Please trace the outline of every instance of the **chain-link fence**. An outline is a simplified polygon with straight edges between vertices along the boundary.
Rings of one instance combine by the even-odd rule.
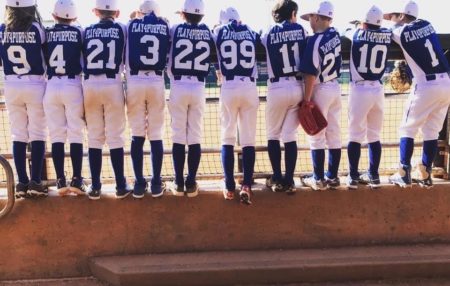
[[[220,137],[220,110],[219,106],[220,90],[216,83],[214,68],[212,66],[206,87],[207,91],[206,106],[203,123],[203,138],[202,143],[203,153],[199,170],[199,176],[205,178],[220,178],[222,174],[220,155],[221,142]],[[389,61],[384,81],[386,98],[385,105],[385,112],[381,140],[384,146],[380,169],[380,173],[391,173],[395,171],[398,165],[399,154],[398,149],[398,130],[402,117],[407,95],[395,93],[388,84],[388,73],[393,67],[393,62]],[[259,68],[258,88],[260,99],[260,105],[258,113],[257,130],[257,153],[255,171],[255,177],[266,176],[272,172],[266,149],[267,142],[265,120],[265,115],[267,88],[267,69],[265,63],[260,63]],[[349,78],[348,63],[343,66],[341,80],[342,100],[341,127],[343,148],[348,144],[348,108]],[[3,102],[0,106],[0,153],[9,159],[12,165],[12,148],[10,140],[10,129],[6,109]],[[312,173],[312,165],[307,137],[300,126],[298,133],[299,151],[296,173]],[[171,141],[170,116],[166,108],[164,139],[165,153],[162,174],[167,180],[173,176],[173,168],[171,154]],[[125,150],[126,154],[125,162],[126,177],[133,178],[133,172],[131,158],[129,154],[131,140],[130,129],[127,127],[125,136],[126,140]],[[109,159],[107,147],[104,148],[105,157],[103,161],[102,177],[106,182],[114,177]],[[50,154],[47,154],[45,169],[46,179],[55,180],[55,173]],[[151,172],[150,154],[150,148],[148,140],[145,145],[145,175],[150,176]],[[340,172],[346,173],[348,169],[347,155],[344,149],[340,168]],[[369,165],[367,153],[363,151],[360,165],[362,169]],[[90,178],[87,157],[85,155],[83,174],[85,178]],[[66,159],[66,176],[71,177],[71,167],[70,158]],[[421,152],[418,146],[415,151],[415,156],[419,156]],[[239,172],[239,160],[236,160],[236,171]],[[169,84],[167,84],[166,95],[168,99]],[[48,140],[47,149],[49,152],[51,145]],[[236,156],[239,157],[239,148],[236,148]],[[87,140],[85,140],[85,149],[87,152]],[[418,143],[422,138],[417,138]]]

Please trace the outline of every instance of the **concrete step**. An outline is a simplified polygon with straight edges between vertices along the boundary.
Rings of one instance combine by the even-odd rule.
[[[424,278],[442,278],[450,276],[450,245],[435,245],[387,246],[326,249],[243,251],[168,254],[105,257],[94,258],[90,259],[90,268],[94,276],[113,285],[220,285],[271,284],[338,282]]]

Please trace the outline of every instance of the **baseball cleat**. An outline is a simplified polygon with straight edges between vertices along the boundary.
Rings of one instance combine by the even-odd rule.
[[[349,174],[347,177],[347,185],[348,189],[353,190],[354,190],[358,189],[358,185],[360,182],[359,178],[357,179],[352,178]]]
[[[371,188],[374,189],[380,188],[381,186],[381,182],[379,176],[373,176],[369,173],[365,173],[365,174],[360,175],[359,180],[360,184],[367,185]]]
[[[283,187],[283,186],[280,181],[274,180],[272,176],[266,179],[266,187],[273,191],[274,192],[283,192],[285,191]]]
[[[70,184],[70,192],[74,194],[82,196],[86,195],[86,187],[87,187],[82,177],[73,177]]]
[[[115,196],[117,199],[123,199],[125,198],[133,192],[133,190],[127,183],[124,188],[120,188],[116,187],[116,191]]]
[[[69,194],[70,190],[70,189],[67,185],[66,178],[64,177],[60,177],[62,178],[58,178],[56,182],[57,191],[60,196],[65,196]]]
[[[411,167],[409,166],[400,165],[398,172],[393,175],[389,178],[389,182],[402,188],[410,188],[412,187],[411,180]]]
[[[144,198],[145,194],[148,190],[148,184],[145,180],[141,181],[139,181],[135,180],[133,188],[133,195],[132,193],[133,198],[140,199]]]
[[[171,186],[170,190],[174,196],[178,196],[179,197],[184,196],[184,186],[182,185],[178,185],[175,180]]]
[[[231,190],[224,188],[223,191],[223,195],[225,200],[234,200],[235,192],[235,190]]]
[[[322,191],[327,189],[327,185],[326,185],[325,181],[320,179],[318,180],[315,179],[314,176],[306,176],[301,178],[301,183],[302,181],[303,186],[308,187],[315,191]]]
[[[325,182],[328,189],[335,190],[340,186],[340,181],[339,177],[334,178],[332,179],[325,176]]]
[[[163,181],[161,184],[151,184],[151,193],[153,198],[159,198],[163,196],[166,189],[166,185]]]
[[[28,185],[29,184],[25,184],[20,182],[16,184],[15,189],[15,196],[18,200],[20,198],[25,198],[27,197]]]
[[[92,185],[89,188],[88,194],[88,198],[91,200],[99,200],[101,195],[101,189],[94,189]]]
[[[27,194],[32,197],[47,197],[48,195],[48,190],[46,186],[44,186],[42,182],[40,183],[34,182],[36,181],[31,180],[28,185],[28,190]]]
[[[291,184],[285,185],[281,187],[283,187],[283,191],[287,193],[288,195],[292,195],[296,193],[297,190],[295,185],[293,181]]]
[[[196,183],[192,186],[186,186],[186,191],[187,197],[192,198],[198,196],[199,190],[199,186],[197,182],[194,182]]]
[[[419,163],[416,167],[415,174],[416,178],[412,179],[414,183],[417,183],[420,187],[424,188],[429,189],[433,188],[433,183],[431,175],[431,172],[428,171],[425,165]]]
[[[240,202],[247,205],[251,205],[252,204],[251,200],[252,190],[251,192],[251,187],[246,185],[243,185],[241,188],[239,195],[240,197]]]

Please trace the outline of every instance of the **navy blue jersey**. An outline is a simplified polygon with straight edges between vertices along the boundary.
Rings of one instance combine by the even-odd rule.
[[[12,32],[6,31],[6,27],[4,24],[0,26],[0,56],[2,60],[5,75],[43,75],[45,72],[45,65],[42,52],[42,46],[45,41],[45,34],[43,28],[37,23],[33,23],[28,32]]]
[[[210,56],[211,50],[214,46],[211,32],[207,26],[203,24],[195,25],[185,23],[174,26],[171,31],[171,37],[172,41],[169,62],[171,76],[195,76],[203,80],[209,74],[210,60]]]
[[[137,72],[141,70],[146,70],[163,71],[166,66],[170,40],[170,31],[167,22],[152,13],[141,19],[135,19],[130,22],[128,26],[127,63],[129,72]]]
[[[300,69],[303,73],[317,76],[319,82],[326,82],[338,78],[340,75],[340,70],[342,61],[341,52],[341,45],[340,36],[334,28],[328,28],[327,30],[321,33],[317,33],[308,39],[307,46],[302,60]]]
[[[44,54],[47,65],[47,73],[49,78],[50,78],[56,75],[61,76],[73,76],[80,75],[82,71],[81,59],[82,51],[82,32],[81,28],[73,26],[60,24],[56,24],[56,25],[46,30],[47,40],[44,50]]]
[[[448,63],[435,31],[431,24],[424,20],[419,19],[410,23],[393,29],[393,40],[398,43],[402,49],[406,60],[414,76],[421,76],[448,72]]]
[[[263,35],[261,40],[266,49],[269,78],[279,77],[294,76],[299,72],[300,64],[306,45],[306,33],[304,29],[300,24],[283,21],[285,22],[273,26],[267,33]]]
[[[86,28],[84,37],[83,46],[84,70],[85,75],[100,75],[104,74],[109,75],[115,75],[121,73],[123,69],[123,62],[125,42],[125,27],[121,24],[109,20],[105,20]]]
[[[359,81],[363,80],[376,81],[380,80],[384,74],[386,67],[388,48],[390,46],[392,39],[392,33],[389,29],[381,28],[376,30],[372,30],[356,29],[351,38],[352,42],[351,53],[351,60],[350,64],[351,76],[351,81]]]
[[[220,68],[223,75],[227,78],[234,78],[235,76],[256,77],[257,70],[256,67],[256,45],[260,40],[258,34],[253,31],[246,25],[240,25],[235,21],[228,24],[221,26],[215,31],[217,51],[218,52]]]

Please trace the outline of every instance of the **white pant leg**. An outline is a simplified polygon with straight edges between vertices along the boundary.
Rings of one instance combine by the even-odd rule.
[[[104,92],[104,86],[99,87],[99,82],[96,81],[92,82],[88,80],[84,82],[83,88],[84,94],[84,99],[85,115],[87,127],[88,141],[89,148],[102,149],[106,139],[105,134],[105,128],[104,113],[102,97],[102,93]]]
[[[385,97],[383,88],[382,86],[377,89],[374,89],[372,96],[373,105],[369,112],[367,116],[367,142],[370,143],[376,142],[381,140],[381,132],[383,124],[384,112],[384,107]]]
[[[166,102],[165,97],[165,90],[164,81],[162,80],[160,81],[152,82],[148,85],[147,96],[147,133],[149,141],[158,141],[163,139],[164,127],[164,115]]]
[[[423,125],[422,129],[423,137],[425,141],[434,140],[438,139],[440,130],[441,130],[446,117],[448,113],[448,109],[450,104],[450,81],[446,82],[433,84],[430,86],[426,96],[432,95],[436,98],[434,106],[432,111],[427,119]]]
[[[29,136],[28,131],[28,117],[27,110],[24,98],[21,98],[25,91],[22,83],[15,82],[13,83],[6,81],[4,90],[5,94],[5,99],[9,120],[11,131],[12,141],[23,142],[28,143]]]
[[[367,116],[372,106],[372,102],[369,99],[367,95],[367,89],[360,85],[351,84],[350,89],[348,100],[348,108],[349,130],[349,142],[363,143],[366,137],[367,131]]]
[[[106,86],[102,95],[103,99],[104,112],[105,120],[105,127],[106,141],[110,150],[124,147],[125,116],[125,100],[123,87],[122,82],[112,82]]]
[[[268,140],[280,140],[283,126],[286,116],[287,111],[290,105],[290,101],[289,90],[292,84],[282,82],[284,83],[276,83],[269,85],[267,96],[266,111],[266,126],[267,136]]]
[[[190,145],[197,144],[201,144],[203,124],[203,116],[206,102],[205,101],[205,89],[203,85],[197,85],[192,88],[190,96],[190,100],[188,108],[187,117],[187,144]]]
[[[281,138],[284,143],[292,142],[297,140],[297,135],[298,127],[300,123],[298,117],[298,109],[299,109],[298,105],[301,101],[303,97],[303,86],[300,84],[295,84],[290,87],[289,94],[290,98],[289,100],[289,104],[287,108],[285,118],[281,130]]]
[[[168,105],[171,118],[172,139],[173,143],[187,145],[187,124],[188,120],[187,118],[189,102],[189,94],[190,90],[188,85],[172,83],[171,88]]]
[[[67,138],[69,143],[73,143],[82,144],[84,139],[83,132],[85,128],[84,111],[84,103],[83,92],[80,80],[70,80],[65,81],[62,90],[61,98],[65,106],[65,116],[67,120]]]
[[[240,100],[238,93],[242,92],[242,90],[236,86],[228,86],[224,84],[221,89],[220,105],[221,119],[221,137],[222,145],[230,145],[234,146],[236,142],[237,127],[239,110]]]
[[[342,108],[341,93],[340,88],[338,85],[335,90],[330,91],[330,99],[332,102],[329,108],[327,116],[328,124],[326,128],[326,137],[327,145],[329,149],[341,149],[342,147],[341,137],[340,122],[341,112]]]
[[[30,141],[45,141],[47,136],[46,129],[46,123],[45,114],[43,106],[43,101],[46,87],[46,83],[42,81],[36,82],[23,84],[22,88],[23,90],[22,96],[23,96],[26,107],[28,118],[28,136]]]
[[[44,109],[46,116],[47,120],[47,124],[49,131],[51,143],[65,143],[67,138],[67,121],[65,113],[65,108],[63,100],[63,96],[65,96],[62,91],[63,85],[55,81],[50,80],[47,85],[45,94],[44,99]]]
[[[418,131],[424,124],[429,117],[431,113],[435,112],[435,106],[441,103],[437,103],[435,94],[431,91],[429,83],[422,83],[415,86],[409,96],[408,100],[403,117],[402,123],[399,132],[401,137],[415,138]]]
[[[146,136],[146,97],[146,82],[141,80],[129,80],[127,83],[127,94],[126,98],[127,112],[128,120],[131,131],[132,136],[142,137]]]
[[[242,87],[242,93],[239,94],[240,100],[241,102],[238,115],[239,119],[238,121],[239,129],[240,145],[243,147],[252,147],[256,145],[257,114],[259,106],[259,100],[258,93],[256,85],[252,84],[248,84]]]

